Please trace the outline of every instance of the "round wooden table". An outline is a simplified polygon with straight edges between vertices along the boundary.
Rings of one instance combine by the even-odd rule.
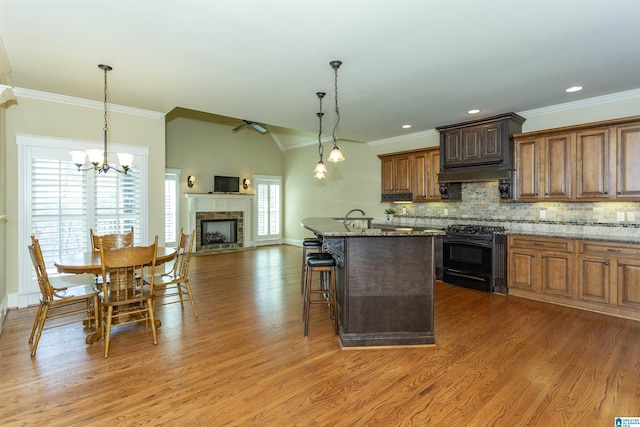
[[[54,263],[59,273],[82,274],[89,274],[102,275],[102,269],[100,255],[100,251],[91,251],[87,252],[64,256]],[[156,254],[156,266],[165,263],[174,259],[177,253],[176,249],[165,247],[158,247]],[[86,343],[91,344],[102,337],[102,331],[97,331],[86,336]],[[160,327],[161,323],[160,320],[156,320],[156,327]]]
[[[102,271],[100,256],[100,251],[91,251],[87,252],[64,256],[54,263],[59,273],[84,274],[93,274],[100,275]],[[176,255],[176,249],[165,247],[157,247],[156,266],[167,262],[173,259]]]

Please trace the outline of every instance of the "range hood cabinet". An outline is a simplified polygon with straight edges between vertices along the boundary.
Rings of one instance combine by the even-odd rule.
[[[513,135],[521,132],[524,118],[514,113],[508,113],[492,117],[474,121],[438,127],[436,128],[440,133],[441,168],[438,177],[440,183],[447,183],[512,180],[514,166]]]

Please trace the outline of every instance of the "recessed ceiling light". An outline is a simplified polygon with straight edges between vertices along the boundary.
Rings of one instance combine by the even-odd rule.
[[[581,90],[584,88],[581,86],[574,86],[567,88],[565,91],[569,93],[574,92],[576,92]]]
[[[476,114],[480,112],[480,110],[478,109],[472,109],[467,112],[470,114]]]
[[[412,127],[410,124],[405,124],[403,125],[402,126],[403,129],[408,129]]]

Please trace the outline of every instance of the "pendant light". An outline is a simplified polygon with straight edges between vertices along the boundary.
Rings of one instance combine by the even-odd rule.
[[[332,135],[333,143],[333,148],[329,155],[328,160],[335,163],[346,160],[345,159],[341,151],[337,145],[337,141],[335,135],[335,133],[340,121],[340,114],[338,104],[338,91],[337,78],[338,68],[342,65],[342,61],[335,60],[330,62],[331,67],[333,68],[335,77],[335,104],[336,120],[335,125],[333,129]]]
[[[318,146],[319,156],[319,161],[316,166],[314,170],[314,177],[317,179],[324,179],[327,169],[323,161],[323,145],[321,141],[322,129],[322,118],[324,114],[322,111],[322,100],[326,93],[324,92],[317,92],[316,94],[319,100],[320,107],[317,116],[319,120]]]
[[[77,167],[79,171],[95,170],[99,173],[107,173],[110,169],[126,175],[132,164],[134,155],[126,153],[116,153],[122,170],[116,168],[108,164],[108,157],[107,146],[108,134],[107,111],[107,72],[113,69],[110,65],[99,64],[97,67],[104,71],[104,126],[103,130],[104,138],[104,147],[102,151],[97,149],[90,149],[83,151],[71,151],[70,153],[73,162]],[[85,169],[81,169],[87,158],[93,166]]]

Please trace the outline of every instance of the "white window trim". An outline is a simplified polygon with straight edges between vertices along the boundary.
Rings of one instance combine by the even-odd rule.
[[[175,205],[176,213],[176,227],[175,234],[178,240],[179,239],[181,226],[181,202],[180,191],[181,173],[181,169],[165,168],[165,178],[167,174],[171,174],[176,176],[176,183],[175,181],[176,189],[176,207]],[[184,231],[188,234],[190,232],[187,230]],[[176,246],[178,242],[174,242]]]
[[[28,246],[30,242],[30,207],[26,195],[31,185],[31,175],[24,173],[28,169],[31,156],[31,149],[35,147],[63,149],[70,150],[103,149],[105,144],[94,141],[80,140],[24,134],[16,134],[16,142],[18,149],[18,216],[21,220],[18,226],[18,292],[16,304],[20,308],[39,303],[39,293],[28,292],[32,267],[28,254]],[[149,147],[133,146],[122,144],[109,144],[109,152],[127,152],[136,156],[134,162],[148,177],[148,161]],[[142,179],[140,191],[141,199],[141,218],[148,218],[148,179]],[[139,232],[141,241],[148,241],[148,222],[144,222]]]

